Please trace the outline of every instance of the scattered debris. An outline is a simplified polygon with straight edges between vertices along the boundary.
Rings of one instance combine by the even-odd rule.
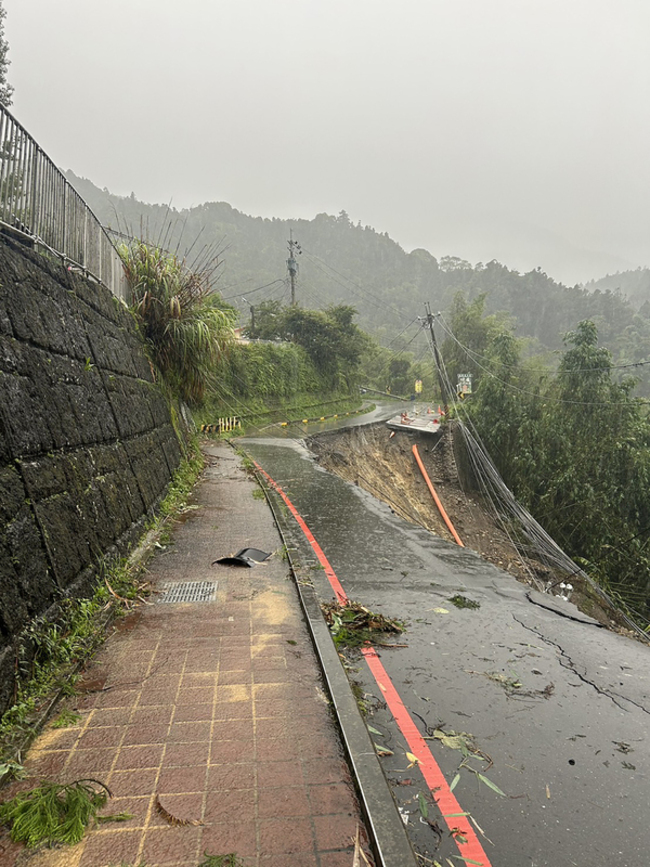
[[[182,818],[174,815],[164,807],[160,800],[160,796],[156,796],[155,805],[156,810],[170,825],[177,826],[200,826],[204,824],[200,821],[195,819]]]
[[[493,841],[486,835],[484,831],[474,817],[470,814],[468,814],[469,818],[475,826],[479,832],[491,845],[495,845]]]
[[[24,778],[26,774],[24,766],[18,762],[9,760],[0,763],[0,784],[6,775],[8,780],[14,779],[19,780]]]
[[[452,603],[456,608],[463,609],[470,609],[472,610],[481,608],[479,603],[460,594],[455,594],[454,596],[450,597],[448,601]]]
[[[465,670],[466,673],[483,676],[502,686],[508,697],[512,697],[541,698],[548,699],[553,695],[555,688],[554,683],[550,682],[543,688],[532,690],[523,688],[523,684],[515,677],[510,677],[504,674],[496,672],[483,672],[471,670]]]
[[[443,835],[443,831],[437,821],[429,817],[425,821],[429,827],[437,837],[437,841],[436,845],[439,846],[442,841]]]
[[[48,844],[61,843],[72,845],[80,841],[100,810],[111,796],[109,789],[99,781],[87,777],[65,785],[44,780],[37,788],[18,794],[0,805],[0,821],[11,825],[11,839],[15,842],[23,842],[30,848],[44,842]],[[122,814],[115,817],[104,817],[105,821],[124,818]]]
[[[446,747],[459,751],[463,757],[459,765],[456,773],[450,785],[450,791],[454,790],[461,778],[461,770],[465,769],[475,775],[477,779],[502,797],[507,797],[504,792],[483,773],[493,767],[493,760],[489,755],[475,745],[473,735],[467,732],[445,731],[441,729],[435,729],[432,736],[424,736],[426,740],[438,740]],[[479,764],[480,769],[471,765],[472,759],[487,765]]]
[[[455,827],[450,830],[450,834],[459,845],[463,845],[467,843],[467,838],[459,827]]]
[[[267,553],[255,548],[245,548],[230,556],[226,556],[213,561],[211,565],[219,564],[224,565],[244,567],[252,567],[257,564],[264,562],[271,557],[271,553]]]
[[[360,647],[366,644],[376,644],[381,643],[378,639],[388,634],[399,634],[403,632],[404,626],[401,622],[371,611],[360,603],[349,600],[344,604],[335,601],[321,604],[321,607],[326,621],[331,631],[336,646]],[[389,644],[381,646],[395,646]]]
[[[372,867],[371,863],[368,859],[361,845],[360,832],[360,826],[358,824],[354,841],[354,853],[352,867],[362,867],[362,863],[368,867]]]

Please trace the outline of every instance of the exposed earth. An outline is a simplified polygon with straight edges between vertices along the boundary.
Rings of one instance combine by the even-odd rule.
[[[325,469],[362,488],[389,505],[399,516],[453,542],[452,535],[446,526],[430,494],[412,453],[412,446],[416,442],[424,465],[443,505],[465,546],[473,550],[486,560],[507,571],[523,583],[550,593],[562,581],[570,581],[574,588],[571,600],[582,611],[615,631],[633,635],[618,611],[612,608],[579,576],[574,575],[569,578],[530,556],[521,556],[500,524],[499,517],[478,492],[471,490],[471,481],[464,478],[463,486],[458,478],[468,475],[458,468],[463,462],[450,425],[443,426],[439,434],[433,435],[409,431],[392,433],[383,422],[324,433],[306,439],[307,445]]]

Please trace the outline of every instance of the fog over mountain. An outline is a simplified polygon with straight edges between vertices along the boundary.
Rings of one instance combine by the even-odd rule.
[[[389,0],[185,0],[115,0],[107,5],[78,0],[4,0],[16,115],[58,164],[116,193],[151,202],[171,202],[179,209],[210,201],[228,201],[247,214],[294,219],[347,210],[351,219],[387,232],[407,250],[423,247],[438,257],[453,255],[475,262],[497,259],[523,271],[538,267],[568,284],[650,264],[650,117],[649,4],[644,0]]]

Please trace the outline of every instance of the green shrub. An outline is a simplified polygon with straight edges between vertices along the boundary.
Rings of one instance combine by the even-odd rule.
[[[231,343],[236,315],[234,309],[224,303],[210,283],[214,268],[207,267],[197,271],[190,269],[174,255],[139,242],[130,246],[122,245],[120,249],[131,293],[131,309],[139,322],[152,361],[179,398],[198,405],[214,387],[217,364],[225,348]]]

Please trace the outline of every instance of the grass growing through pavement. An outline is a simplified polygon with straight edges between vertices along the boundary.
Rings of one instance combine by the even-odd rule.
[[[237,855],[233,853],[222,855],[209,855],[206,850],[204,853],[204,860],[197,867],[244,867],[244,862],[239,859]]]
[[[68,708],[65,708],[51,724],[51,727],[55,729],[60,729],[74,726],[81,720],[81,716]]]
[[[470,599],[460,594],[455,594],[454,596],[449,598],[449,600],[454,606],[460,609],[472,609],[474,610],[480,608],[480,603]]]

